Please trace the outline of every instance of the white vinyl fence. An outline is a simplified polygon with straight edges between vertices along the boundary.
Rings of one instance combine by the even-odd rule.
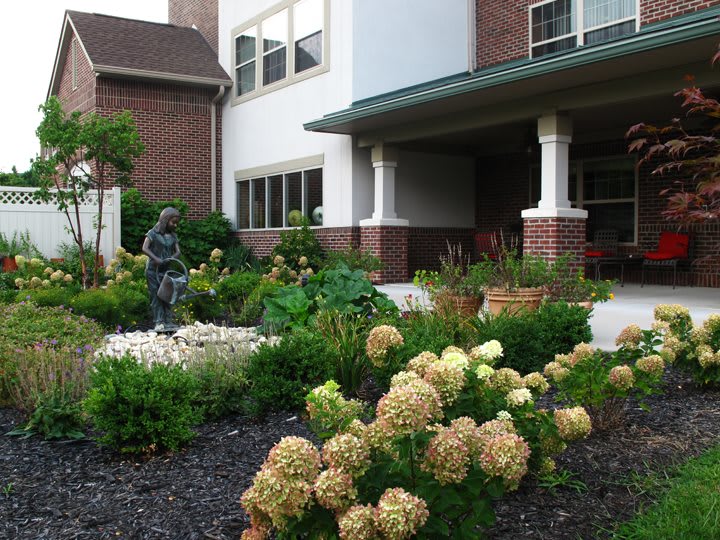
[[[36,188],[0,186],[0,230],[10,241],[16,232],[18,237],[28,231],[32,242],[46,258],[60,257],[59,248],[62,242],[74,246],[74,242],[65,213],[58,210],[57,205],[53,202],[47,204],[33,198]],[[121,245],[121,191],[119,186],[105,191],[103,205],[103,226],[100,245],[100,252],[108,262],[114,255],[116,248]],[[90,191],[79,208],[80,220],[84,242],[91,242],[94,247],[96,231],[94,227],[98,208],[98,192]],[[70,205],[69,210],[74,223],[75,215],[75,207]]]

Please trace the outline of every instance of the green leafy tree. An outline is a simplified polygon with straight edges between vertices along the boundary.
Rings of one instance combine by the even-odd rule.
[[[122,186],[130,185],[134,165],[133,160],[144,152],[144,148],[129,110],[106,118],[94,113],[82,115],[78,110],[66,115],[59,99],[53,95],[38,109],[44,114],[36,133],[44,151],[33,163],[32,169],[40,180],[40,187],[35,196],[46,202],[55,201],[59,210],[66,215],[72,236],[80,251],[83,285],[88,283],[88,269],[85,263],[83,235],[78,204],[84,200],[90,190],[98,190],[98,205],[96,221],[95,254],[92,285],[97,288],[99,281],[99,250],[102,227],[103,198],[105,190],[113,185]]]

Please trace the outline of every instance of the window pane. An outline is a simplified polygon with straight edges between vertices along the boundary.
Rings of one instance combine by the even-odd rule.
[[[274,51],[266,54],[263,59],[263,84],[267,85],[285,78],[286,72],[286,49],[284,46],[283,48],[274,50]]]
[[[624,35],[630,34],[635,32],[636,25],[635,21],[627,21],[627,22],[603,28],[585,33],[584,38],[585,44],[592,44],[623,36]]]
[[[304,0],[295,6],[293,16],[293,25],[295,41],[295,73],[298,73],[322,63],[322,36],[323,14],[323,0]]]
[[[286,45],[288,32],[287,15],[287,9],[285,9],[265,20],[262,24],[263,52],[265,53],[277,48],[282,47]]]
[[[636,16],[636,0],[585,0],[584,7],[584,25],[585,29],[591,28],[607,24],[630,17]]]
[[[533,43],[537,43],[566,35],[575,31],[573,5],[573,0],[556,0],[555,2],[547,3],[532,9],[532,23],[531,34]]]
[[[252,179],[253,195],[253,201],[252,205],[253,213],[252,228],[265,228],[265,178]]]
[[[249,213],[250,205],[250,185],[249,181],[242,181],[237,184],[237,227],[240,229],[248,229],[250,226],[250,211]]]
[[[613,160],[589,161],[584,164],[583,186],[584,190],[584,200],[588,201],[599,200],[626,199],[635,197],[635,171],[633,159],[611,159]]]
[[[286,212],[288,216],[288,225],[292,225],[290,222],[289,214],[294,211],[298,211],[302,213],[302,172],[294,172],[286,175],[288,186],[288,196]]]
[[[239,66],[251,60],[254,60],[256,55],[256,27],[253,27],[241,33],[236,39],[236,66]]]
[[[585,204],[584,209],[588,211],[588,217],[586,226],[587,236],[587,240],[591,241],[596,230],[610,229],[617,230],[619,235],[618,240],[621,242],[634,242],[635,202],[628,202],[626,203],[615,203]]]
[[[322,207],[323,203],[322,198],[322,169],[314,169],[305,172],[306,184],[306,189],[307,211],[310,216],[312,225],[322,225]]]
[[[269,195],[270,205],[270,227],[283,227],[283,176],[281,175],[269,177],[270,185],[270,191]]]
[[[532,47],[532,57],[535,58],[548,54],[574,48],[577,46],[577,36],[571,36],[573,37],[566,38],[541,45]]]
[[[237,69],[236,70],[237,92],[238,97],[254,90],[255,88],[255,62],[253,61]]]

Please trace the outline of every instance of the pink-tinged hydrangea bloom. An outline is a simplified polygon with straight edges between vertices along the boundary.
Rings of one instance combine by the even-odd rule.
[[[458,353],[462,355],[466,355],[463,349],[459,347],[453,345],[449,345],[441,352],[440,359],[445,359],[443,357],[451,353]]]
[[[469,352],[469,356],[472,361],[477,361],[492,365],[497,359],[503,355],[503,348],[499,341],[495,340],[491,340],[483,344],[475,347]]]
[[[422,401],[428,406],[431,421],[432,420],[441,420],[444,415],[442,408],[442,404],[440,396],[436,389],[429,383],[422,379],[418,379],[408,383],[408,386],[414,390]]]
[[[569,369],[562,366],[558,361],[553,361],[546,364],[543,372],[545,376],[557,383],[561,382],[569,373]]]
[[[489,441],[500,435],[512,434],[516,434],[517,432],[512,420],[498,419],[487,421],[478,427],[480,451],[484,451]]]
[[[720,365],[720,353],[714,352],[710,346],[706,344],[702,344],[697,347],[696,352],[700,366],[704,369],[712,367],[716,365]]]
[[[381,367],[390,348],[402,345],[404,341],[402,336],[398,330],[394,327],[389,325],[381,325],[371,329],[366,342],[366,348],[367,356],[376,367]]]
[[[377,539],[377,530],[375,524],[375,509],[369,504],[366,506],[356,505],[348,509],[338,521],[339,529],[339,535],[341,540],[373,540]]]
[[[549,388],[549,384],[543,375],[538,372],[533,372],[524,376],[522,380],[524,386],[530,390],[535,397],[540,396],[546,393]]]
[[[358,492],[354,486],[352,476],[343,471],[332,468],[329,468],[321,473],[315,481],[314,488],[315,498],[320,505],[330,510],[336,511],[340,511],[348,508],[357,497]]]
[[[462,369],[466,369],[469,365],[468,357],[462,352],[452,351],[445,353],[441,356],[441,360],[457,366]]]
[[[466,416],[460,417],[452,421],[449,429],[455,432],[463,444],[467,447],[468,453],[471,459],[478,459],[482,448],[482,436],[480,428],[472,418]]]
[[[410,538],[424,525],[429,515],[426,502],[422,499],[411,494],[400,488],[390,488],[385,491],[378,502],[375,512],[375,520],[377,528],[386,540],[400,540]]]
[[[669,323],[671,326],[678,323],[691,324],[691,318],[689,309],[679,304],[660,304],[655,307],[654,312],[654,318],[659,321],[663,321]]]
[[[366,429],[363,440],[371,451],[376,451],[391,454],[393,453],[393,447],[392,443],[395,435],[387,425],[380,421],[376,421],[369,424]]]
[[[433,386],[439,394],[443,407],[448,406],[455,402],[466,382],[466,378],[463,369],[458,366],[448,362],[441,360],[429,366],[423,379]]]
[[[575,408],[560,409],[554,410],[554,421],[557,426],[560,437],[566,441],[574,441],[584,438],[588,436],[592,428],[591,419],[583,407],[573,407]]]
[[[467,468],[470,461],[468,448],[453,429],[444,429],[439,432],[429,441],[426,451],[425,459],[422,465],[422,469],[432,474],[439,483],[443,485],[462,482],[467,475]]]
[[[586,343],[580,343],[574,346],[572,357],[574,357],[573,365],[585,359],[589,358],[593,356],[595,352],[595,348],[590,345]]]
[[[622,330],[615,340],[615,344],[620,347],[625,347],[636,348],[641,341],[643,336],[641,328],[636,324],[630,324]]]
[[[554,472],[556,468],[556,462],[552,458],[548,457],[544,457],[541,461],[538,471],[538,475],[541,476],[548,475]]]
[[[299,437],[289,436],[281,439],[270,451],[262,469],[273,469],[279,477],[291,479],[299,479],[308,482],[312,482],[319,472],[321,462],[320,453],[310,441]]]
[[[356,400],[346,400],[342,395],[340,391],[340,385],[333,381],[328,381],[322,386],[317,387],[312,390],[313,399],[306,402],[306,409],[311,420],[316,418],[320,415],[327,415],[334,420],[359,417],[363,411],[363,404]]]
[[[522,378],[520,374],[516,370],[509,368],[500,368],[488,378],[487,384],[489,387],[506,394],[511,391],[523,387]]]
[[[244,530],[241,536],[241,540],[265,540],[267,537],[267,532],[263,531],[264,530],[253,528]]]
[[[612,368],[608,375],[608,380],[612,385],[621,390],[629,390],[633,385],[635,381],[634,375],[632,369],[626,365],[620,365]]]
[[[421,430],[427,423],[430,417],[429,407],[410,386],[401,386],[392,389],[384,396],[380,400],[377,407],[377,417],[380,422],[386,425],[394,435],[407,435],[415,431]]]
[[[663,359],[660,355],[651,355],[637,360],[636,366],[639,370],[655,377],[661,377],[666,366]]]
[[[556,455],[560,454],[566,450],[567,446],[565,442],[561,437],[557,436],[547,436],[541,434],[540,439],[542,453],[548,455]]]
[[[425,374],[428,367],[433,363],[440,359],[433,353],[428,351],[424,351],[411,359],[406,366],[407,371],[412,371],[423,377]]]
[[[360,477],[366,471],[370,464],[370,450],[368,444],[362,439],[350,434],[337,434],[324,444],[322,452],[323,461],[328,467],[346,472],[355,478]]]
[[[361,439],[363,439],[367,430],[367,425],[360,420],[359,419],[355,419],[346,427],[342,431],[343,434],[350,434]]]
[[[554,362],[551,362],[551,364],[557,364],[562,367],[570,368],[574,365],[575,361],[575,357],[571,354],[556,354]]]
[[[522,437],[510,433],[496,436],[487,441],[483,452],[480,458],[480,464],[484,472],[492,477],[500,477],[504,478],[509,489],[516,489],[520,480],[527,472],[527,462],[530,455],[530,447]]]
[[[398,386],[403,386],[413,381],[418,380],[422,380],[419,374],[413,371],[400,371],[394,375],[391,379],[390,384],[391,389]]]
[[[526,388],[522,388],[514,390],[507,393],[505,398],[506,402],[509,407],[520,407],[528,402],[532,402],[532,394],[530,390]]]
[[[241,503],[251,517],[257,509],[267,516],[278,530],[283,530],[286,526],[288,518],[301,516],[310,504],[312,491],[312,483],[295,478],[285,477],[272,469],[261,469],[256,475],[252,486],[242,495]]]

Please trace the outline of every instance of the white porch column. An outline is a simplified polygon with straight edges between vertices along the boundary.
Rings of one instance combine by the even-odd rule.
[[[371,219],[360,220],[360,226],[408,226],[408,220],[398,219],[395,210],[395,175],[398,164],[398,152],[396,148],[386,146],[382,144],[377,144],[372,148],[371,155],[374,171],[374,208]]]
[[[544,115],[538,119],[538,136],[541,147],[541,195],[537,209],[527,209],[522,212],[522,218],[555,217],[587,218],[587,211],[572,208],[568,195],[569,147],[572,140],[572,123],[570,118],[556,113]]]

